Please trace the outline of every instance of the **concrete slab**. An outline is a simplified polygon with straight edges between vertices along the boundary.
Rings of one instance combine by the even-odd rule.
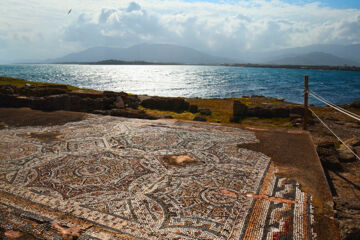
[[[247,130],[225,126],[197,123],[159,120],[153,121],[107,117],[95,117],[61,126],[12,128],[0,131],[0,213],[0,226],[4,229],[16,229],[44,239],[53,239],[62,235],[49,225],[53,220],[67,227],[80,226],[83,230],[80,239],[300,239],[324,239],[326,233],[337,233],[335,228],[321,225],[320,233],[314,213],[325,202],[311,190],[311,183],[289,176],[276,175],[282,171],[276,154],[267,151],[267,138],[262,135],[263,130]],[[279,149],[277,139],[273,139],[274,149]],[[320,163],[311,165],[320,171]],[[304,190],[299,182],[305,183]]]

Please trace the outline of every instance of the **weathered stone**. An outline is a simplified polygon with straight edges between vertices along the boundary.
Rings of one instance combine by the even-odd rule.
[[[193,113],[197,113],[198,111],[198,106],[196,105],[190,105],[189,110],[189,112]]]
[[[152,97],[147,99],[146,99],[141,102],[141,105],[146,108],[164,110],[179,112],[182,112],[188,110],[190,105],[188,102],[186,102],[184,98],[177,98],[157,97]]]
[[[106,115],[110,115],[110,111],[108,110],[95,110],[91,112],[94,114]]]
[[[114,102],[115,107],[121,109],[125,108],[125,105],[123,100],[121,96],[117,96],[115,103]]]
[[[18,90],[19,94],[30,97],[31,96],[39,97],[43,97],[51,95],[56,95],[63,94],[67,93],[67,90],[63,88],[60,88],[56,86],[34,86],[28,87],[24,86],[26,87],[18,88]]]
[[[115,101],[118,95],[118,93],[111,91],[103,91],[103,95],[106,97],[111,98]]]
[[[302,115],[298,114],[291,113],[290,112],[289,117],[291,120],[294,119],[300,119],[298,118],[302,119]]]
[[[206,118],[199,116],[195,116],[193,120],[194,121],[199,121],[206,122]]]
[[[75,96],[77,96],[83,98],[90,98],[94,99],[99,98],[103,98],[104,96],[105,95],[101,92],[98,92],[82,90],[75,90],[68,94]]]
[[[127,105],[127,106],[135,109],[138,108],[138,107],[140,103],[140,101],[137,95],[128,95],[126,99],[125,97],[124,103],[125,101],[125,105]]]
[[[354,108],[360,108],[360,101],[355,101],[349,105],[351,106],[349,107]]]
[[[360,146],[360,139],[358,138],[351,138],[344,141],[347,145],[349,145],[353,147]]]
[[[317,149],[316,149],[319,156],[325,156],[336,155],[336,151],[334,147],[332,148],[326,148],[318,146]]]
[[[28,107],[30,106],[30,102],[29,98],[22,96],[10,95],[0,94],[0,107]]]
[[[355,156],[354,155],[345,145],[341,144],[339,149],[337,149],[339,160],[342,162],[352,162],[356,160]],[[351,150],[353,150],[352,146],[351,148],[350,146]]]
[[[211,111],[208,109],[199,109],[200,114],[209,116],[210,114],[211,116]]]
[[[304,114],[304,108],[301,106],[289,106],[289,113],[292,114],[296,114],[301,116],[301,118]],[[310,115],[309,117],[311,117]]]
[[[15,87],[11,85],[0,85],[0,94],[12,95],[16,93],[16,87]]]
[[[333,155],[329,155],[331,156],[326,156],[320,157],[321,162],[324,167],[330,170],[337,171],[343,171],[343,168],[337,157]]]
[[[113,109],[110,111],[110,115],[115,116],[120,116],[122,117],[133,118],[148,119],[153,120],[158,119],[154,116],[152,116],[145,113],[145,111],[136,109],[129,108],[127,109]]]
[[[0,130],[3,129],[9,128],[8,127],[8,125],[1,121],[0,122]]]
[[[245,117],[247,113],[248,109],[248,107],[244,104],[239,101],[234,101],[233,104],[233,116],[236,117]]]
[[[262,104],[260,105],[252,106],[248,108],[248,116],[258,117],[263,118],[284,117],[289,117],[289,112],[290,114],[289,108],[285,106],[269,105]]]

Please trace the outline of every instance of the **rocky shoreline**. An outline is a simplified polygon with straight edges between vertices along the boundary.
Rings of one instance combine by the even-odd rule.
[[[282,99],[268,98],[261,96],[245,96],[241,98],[219,99],[212,99],[156,97],[129,94],[122,92],[101,91],[78,89],[73,89],[66,85],[39,85],[35,83],[28,82],[19,86],[15,84],[4,84],[0,82],[0,108],[29,108],[44,111],[57,111],[61,110],[144,119],[175,118],[190,120],[214,122],[263,126],[293,128],[301,128],[304,111],[302,105],[286,102]],[[336,217],[341,230],[342,239],[355,239],[360,238],[360,206],[359,202],[360,194],[360,164],[347,148],[323,128],[319,121],[312,118],[310,122],[309,130],[317,147],[317,151],[333,194]],[[327,107],[316,107],[312,107],[340,136],[351,147],[353,151],[360,155],[360,123],[349,119]],[[360,100],[344,107],[360,115]],[[0,128],[6,128],[8,124],[0,119]]]
[[[27,83],[20,88],[10,84],[0,85],[0,107],[11,108],[27,107],[35,110],[50,111],[54,111],[63,110],[108,115],[149,119],[163,118],[169,116],[156,116],[145,113],[144,109],[154,109],[162,111],[169,111],[177,113],[189,112],[194,113],[198,113],[203,116],[210,116],[212,113],[209,108],[202,108],[199,106],[191,103],[191,99],[167,97],[154,97],[139,95],[133,95],[122,92],[83,90],[71,90],[65,85],[46,85],[40,86]],[[241,99],[232,99],[232,115],[229,122],[237,122],[247,117],[270,118],[278,117],[281,118],[301,118],[303,114],[303,107],[300,105],[286,102],[282,99],[267,98],[254,95],[250,97],[246,96]],[[198,116],[193,120],[206,121],[204,117]],[[241,100],[244,99],[257,104],[246,104]],[[271,104],[268,103],[267,100],[271,100]],[[260,103],[256,102],[260,99]]]

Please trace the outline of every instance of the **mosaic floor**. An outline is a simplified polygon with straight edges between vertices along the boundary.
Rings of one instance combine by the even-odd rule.
[[[255,133],[239,129],[208,124],[165,121],[153,121],[107,117],[96,117],[62,126],[48,127],[27,127],[0,131],[0,192],[5,192],[40,206],[88,221],[121,234],[128,239],[297,239],[315,239],[311,228],[312,220],[311,196],[301,192],[297,183],[287,179],[275,177],[275,170],[268,157],[260,153],[236,147],[239,143],[257,143]],[[99,232],[89,231],[85,233],[93,239],[104,239]],[[0,203],[15,207],[15,203],[4,202],[1,198]]]

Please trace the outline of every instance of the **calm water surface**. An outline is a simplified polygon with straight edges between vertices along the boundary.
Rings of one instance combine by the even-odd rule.
[[[173,96],[211,98],[240,97],[246,95],[262,95],[272,97],[283,97],[288,101],[301,103],[303,99],[303,84],[304,75],[309,75],[311,89],[334,103],[341,104],[349,103],[360,99],[360,72],[330,71],[291,69],[247,68],[211,66],[148,65],[44,65],[0,65],[0,75],[26,79],[27,80],[45,82],[68,84],[84,88],[89,88],[101,90],[123,91],[136,94],[144,94],[162,96]],[[311,99],[310,103],[319,104],[316,100]]]

